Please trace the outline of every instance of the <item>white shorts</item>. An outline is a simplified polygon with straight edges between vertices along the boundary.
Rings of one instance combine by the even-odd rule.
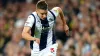
[[[39,47],[37,43],[35,41],[34,44],[36,46],[33,46],[33,50],[31,50],[31,56],[56,56],[56,55],[58,44],[56,43],[40,51],[39,52]]]

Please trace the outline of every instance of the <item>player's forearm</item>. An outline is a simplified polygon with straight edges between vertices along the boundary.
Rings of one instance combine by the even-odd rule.
[[[31,40],[35,41],[35,38],[33,37],[28,33],[22,33],[22,37],[26,40]]]
[[[61,8],[59,8],[59,14],[63,23],[63,27],[64,26],[66,25],[66,21],[64,17],[63,10],[62,12]]]
[[[63,10],[62,12],[61,8],[59,8],[59,14],[63,23],[63,27],[65,32],[66,32],[66,35],[68,35],[69,29],[66,23],[66,21],[64,17]]]

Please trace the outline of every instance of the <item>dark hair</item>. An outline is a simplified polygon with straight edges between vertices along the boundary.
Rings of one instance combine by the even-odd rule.
[[[39,10],[40,9],[47,10],[48,8],[48,6],[46,2],[47,1],[42,0],[38,1],[38,2],[36,6]]]

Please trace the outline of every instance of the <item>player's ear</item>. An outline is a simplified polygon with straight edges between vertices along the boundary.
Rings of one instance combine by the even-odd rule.
[[[37,14],[38,13],[38,9],[36,9]]]
[[[37,8],[36,11],[37,13]]]

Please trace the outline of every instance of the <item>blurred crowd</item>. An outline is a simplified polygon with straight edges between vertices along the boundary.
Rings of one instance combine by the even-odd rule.
[[[56,34],[57,41],[59,45],[58,47],[57,56],[100,56],[100,0],[53,0],[55,1],[46,0],[49,6],[49,9],[51,9],[55,6],[59,6],[63,11],[65,16],[66,22],[66,23],[69,27],[69,35],[66,35],[63,29],[62,23],[60,17],[58,16],[56,20],[55,34]],[[23,27],[28,15],[29,15],[37,8],[35,8],[37,0],[0,0],[0,56],[30,56],[31,50],[29,45],[29,41],[23,40],[21,34]]]

